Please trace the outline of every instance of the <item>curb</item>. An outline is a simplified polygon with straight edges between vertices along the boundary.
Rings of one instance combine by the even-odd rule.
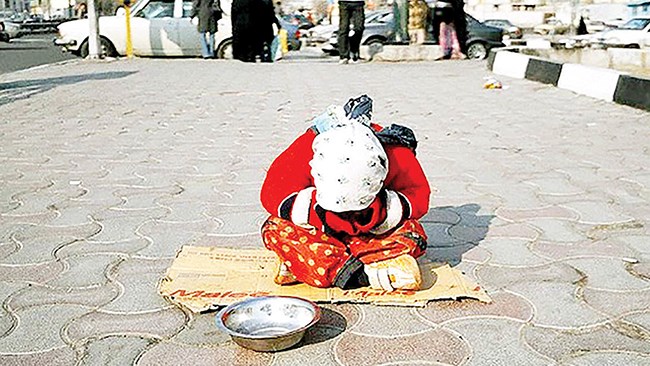
[[[488,69],[496,74],[508,76],[513,78],[526,79],[552,85],[584,95],[599,99],[650,111],[650,79],[636,76],[615,70],[569,63],[563,63],[521,54],[512,49],[491,50],[487,64]]]

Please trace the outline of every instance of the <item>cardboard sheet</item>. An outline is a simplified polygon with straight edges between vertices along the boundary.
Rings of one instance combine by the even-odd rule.
[[[428,300],[443,299],[472,298],[484,302],[491,302],[490,298],[480,286],[466,278],[460,271],[452,268],[447,264],[421,263],[423,278],[423,289],[418,291],[399,291],[389,292],[367,288],[344,290],[337,288],[320,289],[303,284],[284,286],[277,285],[272,281],[279,262],[275,254],[265,249],[240,249],[209,247],[183,246],[160,284],[159,290],[162,296],[195,312],[205,311],[242,300],[249,297],[273,295],[288,295],[309,299],[316,302],[350,302],[405,306],[424,306]]]

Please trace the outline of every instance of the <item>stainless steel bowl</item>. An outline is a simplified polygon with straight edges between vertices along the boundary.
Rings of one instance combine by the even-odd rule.
[[[297,344],[302,338],[306,330],[317,322],[320,318],[320,309],[315,303],[298,297],[282,296],[267,296],[263,297],[252,298],[228,305],[217,314],[215,321],[218,328],[230,335],[235,342],[243,347],[259,351],[269,352],[282,350]]]

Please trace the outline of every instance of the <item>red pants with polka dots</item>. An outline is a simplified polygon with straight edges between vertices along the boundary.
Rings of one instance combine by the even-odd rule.
[[[317,287],[329,287],[347,280],[346,276],[359,269],[362,265],[397,257],[404,254],[409,254],[416,258],[424,254],[426,247],[426,234],[420,223],[415,220],[407,220],[399,227],[394,230],[382,235],[351,236],[335,237],[326,234],[322,231],[315,228],[305,228],[278,217],[272,216],[262,226],[262,236],[265,246],[276,253],[298,281]]]

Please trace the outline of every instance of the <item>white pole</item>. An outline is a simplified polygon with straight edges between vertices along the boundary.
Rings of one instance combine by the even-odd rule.
[[[88,49],[89,51],[88,58],[92,59],[96,59],[102,56],[101,54],[99,36],[99,27],[98,18],[95,5],[95,0],[87,0],[87,14],[89,22],[89,30]]]

